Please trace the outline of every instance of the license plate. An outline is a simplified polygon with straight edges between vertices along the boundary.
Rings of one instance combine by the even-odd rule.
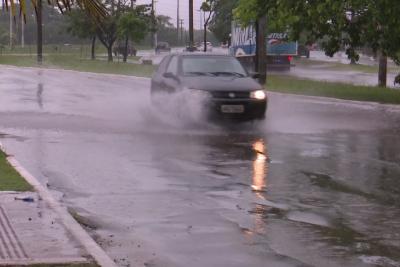
[[[242,105],[221,105],[221,112],[224,113],[244,113],[244,106]]]

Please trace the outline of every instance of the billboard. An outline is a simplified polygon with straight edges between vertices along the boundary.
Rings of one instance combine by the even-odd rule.
[[[252,24],[246,27],[242,27],[234,21],[232,24],[230,54],[238,57],[243,56],[251,56],[256,54],[256,33],[255,28]],[[296,56],[298,52],[298,42],[289,42],[287,33],[269,33],[266,40],[267,56]]]

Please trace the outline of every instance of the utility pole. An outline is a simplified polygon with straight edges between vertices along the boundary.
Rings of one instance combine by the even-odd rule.
[[[155,10],[155,3],[157,2],[156,0],[152,0],[152,11],[151,11],[153,22],[153,31],[154,29],[153,36],[153,47],[154,49],[157,45],[157,29],[156,31],[157,24]]]
[[[193,21],[194,17],[193,10],[194,4],[193,0],[189,0],[189,45],[190,49],[192,49],[194,45],[194,25]]]
[[[179,23],[180,25],[180,0],[177,0],[177,40],[179,44],[179,38],[180,30],[178,29],[180,29],[179,25],[180,27]]]
[[[38,64],[42,64],[43,58],[43,34],[42,15],[42,0],[38,0],[40,1],[37,1],[37,8],[36,12],[37,18],[37,58]]]
[[[181,39],[181,43],[183,43],[183,33],[184,27],[183,29],[184,19],[180,19],[180,24],[181,36],[180,41]]]
[[[10,39],[9,42],[10,50],[12,50],[13,46],[13,20],[12,9],[10,6],[11,10],[9,10],[9,32],[10,30],[9,35]]]

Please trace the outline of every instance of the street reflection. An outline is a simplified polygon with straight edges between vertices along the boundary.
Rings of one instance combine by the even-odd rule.
[[[253,191],[258,192],[264,192],[267,186],[267,177],[269,168],[268,159],[269,161],[268,155],[268,151],[266,147],[265,142],[262,140],[257,140],[257,141],[253,143],[253,149],[256,153],[256,157],[253,162],[253,170],[252,187]]]
[[[37,102],[40,109],[43,109],[43,92],[44,88],[42,80],[42,74],[43,74],[41,70],[38,73],[39,78],[39,82],[38,84],[36,96],[37,96]]]

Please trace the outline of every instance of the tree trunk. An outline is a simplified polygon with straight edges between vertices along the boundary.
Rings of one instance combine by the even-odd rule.
[[[204,24],[204,50],[203,48],[204,52],[207,52],[207,24]]]
[[[259,74],[259,83],[263,85],[266,83],[267,74],[266,71],[267,64],[266,61],[266,40],[265,35],[266,21],[266,16],[262,16],[264,17],[259,18],[256,23],[256,59],[255,64],[256,62],[256,70]]]
[[[112,46],[112,45],[108,46],[107,45],[108,60],[108,62],[112,62],[113,61]]]
[[[378,85],[381,87],[386,87],[387,85],[387,56],[383,53],[381,53],[379,59],[379,70]]]
[[[94,36],[92,37],[91,50],[91,59],[94,60],[96,59],[95,52],[96,36]]]
[[[43,36],[42,13],[42,0],[38,0],[40,1],[37,1],[37,8],[36,12],[37,22],[37,61],[39,65],[41,65],[43,61]]]
[[[123,62],[125,63],[127,62],[128,52],[128,42],[129,40],[127,36],[126,36],[125,40],[124,49],[123,58]]]

